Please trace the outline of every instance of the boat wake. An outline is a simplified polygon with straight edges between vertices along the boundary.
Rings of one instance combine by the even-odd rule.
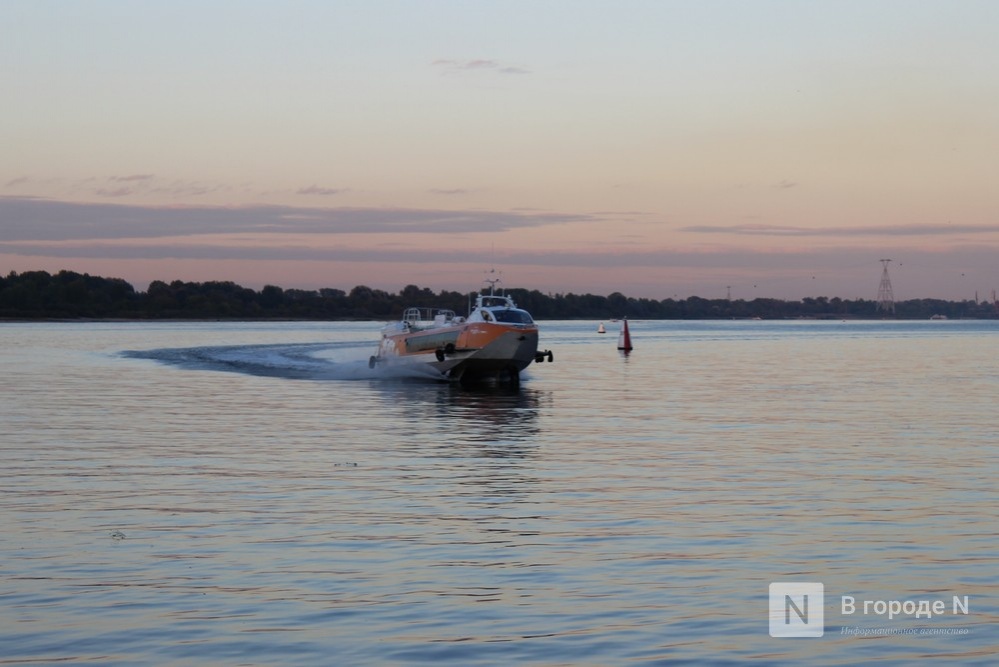
[[[369,368],[370,345],[358,343],[301,343],[297,344],[270,344],[156,349],[121,352],[122,356],[135,359],[145,359],[184,369],[231,372],[256,376],[315,381],[406,380],[441,381],[440,374],[421,367],[387,367]]]

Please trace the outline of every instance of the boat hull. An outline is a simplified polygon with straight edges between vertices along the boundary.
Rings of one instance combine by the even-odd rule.
[[[404,365],[422,365],[446,379],[468,381],[491,378],[516,380],[518,374],[536,359],[538,344],[538,331],[536,327],[515,327],[491,323],[471,323],[463,325],[410,333],[386,334],[383,338],[377,361],[389,366]]]

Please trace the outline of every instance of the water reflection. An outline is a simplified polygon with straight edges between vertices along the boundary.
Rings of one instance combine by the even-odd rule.
[[[0,645],[9,663],[108,662],[110,645],[119,664],[176,662],[335,663],[578,664],[784,664],[816,657],[810,648],[769,638],[764,607],[769,581],[825,581],[827,595],[889,600],[970,594],[972,614],[920,620],[847,617],[830,605],[821,662],[905,665],[940,656],[949,664],[991,664],[997,619],[995,409],[999,361],[970,351],[995,348],[996,324],[645,323],[636,353],[626,360],[586,322],[545,326],[545,345],[556,349],[560,363],[542,368],[517,391],[373,377],[367,366],[367,323],[331,326],[331,345],[318,345],[313,327],[131,324],[117,332],[90,324],[0,325],[0,356],[9,386],[0,423],[5,511],[0,551],[7,570],[0,614]],[[840,635],[840,627],[914,626],[971,628],[969,636],[858,638]],[[108,355],[107,350],[180,347],[187,351],[168,367]]]
[[[513,388],[503,385],[483,385],[464,387],[456,383],[394,382],[374,384],[374,388],[382,404],[381,410],[391,412],[394,420],[415,426],[416,441],[439,445],[452,450],[452,455],[500,458],[519,458],[530,456],[536,447],[540,432],[539,416],[542,406],[550,404],[552,398],[549,392],[528,387]]]

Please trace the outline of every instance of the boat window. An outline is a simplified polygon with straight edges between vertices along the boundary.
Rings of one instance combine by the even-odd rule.
[[[517,309],[504,309],[491,311],[498,322],[521,324],[531,324],[533,321],[529,313],[525,311]]]

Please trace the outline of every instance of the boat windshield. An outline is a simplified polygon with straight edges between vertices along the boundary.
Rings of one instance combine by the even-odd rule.
[[[494,315],[497,322],[511,323],[516,324],[532,324],[533,321],[529,313],[523,310],[506,308],[508,309],[497,309],[489,311]]]

